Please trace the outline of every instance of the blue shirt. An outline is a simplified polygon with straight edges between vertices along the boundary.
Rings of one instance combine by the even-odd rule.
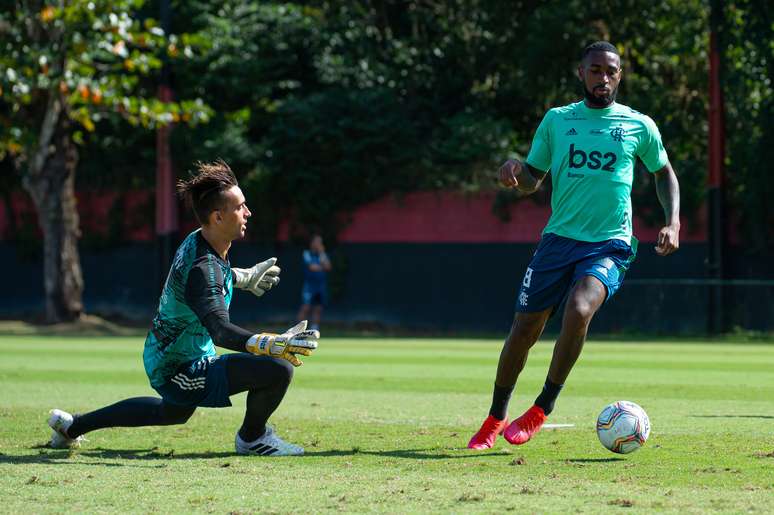
[[[305,250],[303,253],[304,269],[304,281],[307,285],[323,287],[326,285],[327,272],[323,269],[316,271],[309,270],[310,265],[317,265],[322,266],[323,256],[327,262],[327,256],[310,250]]]

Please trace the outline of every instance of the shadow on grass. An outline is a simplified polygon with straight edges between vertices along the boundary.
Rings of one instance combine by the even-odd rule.
[[[174,460],[209,459],[234,458],[239,456],[232,451],[226,452],[208,452],[178,453],[173,450],[166,452],[154,448],[144,449],[106,449],[102,448],[69,450],[65,449],[53,449],[43,446],[37,446],[38,454],[30,455],[12,455],[0,453],[0,464],[50,464],[95,465],[113,467],[130,467],[163,468],[167,466],[166,462]],[[305,457],[331,457],[365,455],[421,460],[436,460],[512,456],[512,454],[504,451],[492,452],[471,452],[464,449],[414,449],[373,451],[356,449],[335,449],[319,451],[306,450]],[[100,460],[124,460],[123,464],[109,461],[74,461],[79,457]],[[159,462],[155,464],[132,464],[125,461]],[[584,460],[587,461],[613,461],[615,457],[608,460]],[[449,453],[448,450],[457,450],[461,453]]]
[[[91,461],[87,462],[79,461],[73,461],[73,459],[85,453],[74,453],[68,450],[50,450],[36,455],[10,455],[4,454],[0,455],[0,464],[22,465],[29,464],[73,465],[82,465],[112,467],[122,467],[126,466],[144,468],[164,468],[168,465],[161,463],[153,465],[128,464],[103,461]]]
[[[81,450],[76,454],[88,457],[112,459],[143,460],[165,460],[188,459],[213,459],[233,457],[237,455],[232,451],[226,452],[198,452],[178,453],[173,450],[167,451],[162,451],[156,448],[146,449],[114,449],[94,448],[96,449]]]
[[[763,419],[774,419],[774,415],[692,415],[689,417],[696,418],[742,418]]]
[[[414,449],[373,451],[357,449],[342,450],[310,451],[306,449],[305,456],[323,457],[364,455],[390,457],[424,460],[456,459],[471,458],[478,458],[504,456],[511,456],[511,453],[505,452],[475,452],[467,451],[461,454],[450,454],[441,449],[436,452],[432,449]]]
[[[106,449],[102,448],[86,449],[53,449],[41,445],[33,448],[38,450],[38,454],[30,455],[13,455],[0,453],[0,464],[65,464],[94,465],[114,467],[128,466],[132,467],[163,468],[167,466],[164,462],[171,460],[188,459],[215,459],[235,457],[235,452],[211,452],[177,453],[173,450],[166,452],[160,451],[156,448],[142,449]],[[159,463],[146,465],[100,461],[72,461],[78,457],[84,457],[92,459],[117,460],[159,461]]]
[[[573,463],[604,463],[622,461],[626,461],[625,459],[617,457],[613,457],[609,458],[573,458],[565,460],[566,462]]]

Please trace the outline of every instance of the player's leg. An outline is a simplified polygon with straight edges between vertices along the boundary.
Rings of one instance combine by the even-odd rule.
[[[303,320],[307,320],[308,318],[311,306],[308,304],[302,304],[299,309],[299,311],[297,315],[297,320],[299,321]]]
[[[229,396],[247,391],[246,411],[243,423],[239,431],[241,437],[247,441],[253,441],[264,433],[267,420],[280,404],[291,382],[293,375],[293,366],[285,360],[243,353],[230,355],[226,368],[229,384]]]
[[[571,283],[574,264],[567,259],[574,243],[570,240],[549,234],[544,236],[529,265],[522,280],[517,298],[515,318],[500,355],[490,411],[479,432],[469,441],[468,448],[482,449],[491,447],[499,433],[505,430],[507,424],[507,407],[518,377],[524,366],[530,349],[540,337],[548,319],[564,297]]]
[[[280,455],[303,455],[303,449],[283,441],[265,424],[284,398],[293,376],[293,366],[285,360],[243,353],[229,355],[226,367],[229,385],[229,395],[247,391],[247,396],[245,417],[236,437],[236,451],[241,454]]]
[[[561,391],[568,376],[582,350],[590,322],[595,314],[605,301],[612,297],[622,284],[625,273],[634,259],[636,252],[636,239],[633,247],[620,240],[611,240],[606,242],[596,243],[579,243],[571,253],[577,257],[581,257],[574,266],[572,278],[573,285],[567,297],[562,322],[562,328],[555,346],[548,374],[542,391],[531,408],[511,424],[504,434],[505,438],[513,444],[523,444],[539,431],[548,415],[553,411],[556,400]]]
[[[594,277],[586,276],[577,282],[570,292],[565,307],[560,335],[555,345],[549,372],[542,391],[536,399],[534,405],[508,427],[504,436],[511,444],[519,445],[527,442],[540,430],[547,417],[553,410],[555,402],[570,371],[580,355],[591,319],[606,298],[606,290],[603,284]]]
[[[73,439],[87,432],[102,428],[113,427],[130,427],[180,424],[186,422],[198,406],[217,407],[231,406],[227,389],[228,384],[225,371],[225,358],[214,356],[206,356],[181,365],[167,381],[155,388],[162,398],[150,397],[139,397],[125,400],[89,413],[72,417],[72,423],[67,423],[68,415],[55,409],[48,424],[65,438]],[[52,447],[55,442],[52,437]]]
[[[327,293],[325,285],[318,287],[310,292],[311,312],[310,329],[315,330],[319,330],[323,308],[327,301]]]
[[[322,303],[316,303],[312,308],[310,329],[315,330],[319,330],[321,318],[323,307]]]
[[[509,401],[517,380],[526,363],[529,351],[541,335],[553,308],[548,309],[534,313],[517,313],[508,336],[502,348],[499,360],[492,401],[489,414],[499,420],[505,420]]]
[[[552,308],[535,313],[516,313],[511,329],[501,351],[489,414],[479,430],[470,440],[468,447],[472,449],[484,449],[491,448],[498,434],[502,433],[508,424],[507,419],[507,408],[518,377],[526,362],[529,351],[541,334],[550,315]]]
[[[574,272],[574,285],[568,296],[563,315],[561,332],[555,346],[548,374],[543,390],[536,400],[535,405],[541,407],[547,416],[553,410],[555,402],[569,374],[580,355],[584,345],[589,325],[593,317],[602,305],[614,295],[621,286],[626,272],[636,256],[636,240],[633,240],[633,247],[620,240],[612,240],[592,247],[593,251],[589,257],[577,263]]]
[[[307,320],[310,312],[312,300],[312,292],[308,284],[305,282],[302,287],[301,300],[301,305],[297,317],[297,321]]]
[[[502,348],[498,364],[495,384],[504,388],[513,387],[526,362],[529,351],[539,338],[543,331],[553,308],[549,308],[542,311],[531,313],[516,313],[510,332]]]
[[[79,441],[81,435],[99,429],[113,427],[130,427],[168,425],[185,423],[195,411],[195,406],[179,406],[165,402],[161,398],[151,397],[137,397],[120,401],[112,405],[83,414],[73,415],[58,409],[52,410],[48,425],[55,431],[50,443],[51,447],[70,447]]]
[[[555,345],[547,379],[556,385],[563,385],[580,354],[584,345],[590,322],[607,297],[607,291],[605,286],[600,280],[593,276],[585,276],[578,281],[572,289],[566,303],[563,316],[561,332]],[[545,396],[541,403],[535,403],[544,408],[547,415],[553,408],[554,399]]]

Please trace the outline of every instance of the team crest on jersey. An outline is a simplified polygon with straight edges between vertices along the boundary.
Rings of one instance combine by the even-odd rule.
[[[623,141],[626,132],[623,128],[619,126],[614,128],[610,130],[610,133],[614,141]]]

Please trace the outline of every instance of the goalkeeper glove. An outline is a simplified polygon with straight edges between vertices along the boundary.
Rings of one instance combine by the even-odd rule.
[[[273,257],[263,262],[259,263],[248,269],[232,268],[235,287],[249,291],[258,297],[262,296],[265,292],[278,284],[280,280],[279,276],[281,269],[275,265],[277,258]]]
[[[247,351],[257,355],[266,355],[287,360],[294,366],[299,367],[302,363],[296,356],[297,354],[308,356],[317,348],[320,335],[318,330],[306,330],[307,324],[306,319],[282,334],[270,333],[262,333],[251,336],[246,344]]]

